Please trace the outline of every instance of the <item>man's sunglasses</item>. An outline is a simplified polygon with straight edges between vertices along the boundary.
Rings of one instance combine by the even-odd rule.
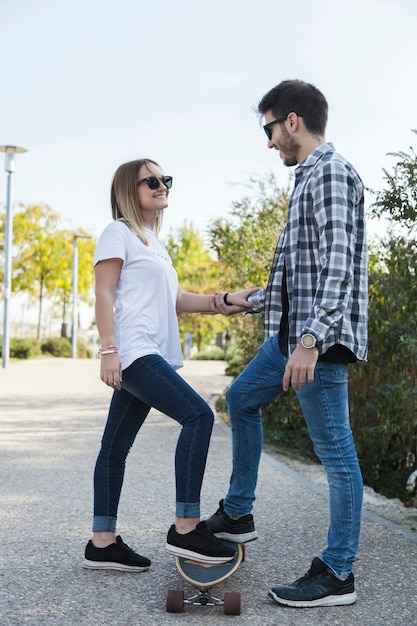
[[[137,185],[142,185],[140,184],[146,183],[150,190],[157,190],[160,186],[161,182],[169,190],[172,186],[173,179],[172,176],[162,176],[160,179],[155,176],[150,176],[137,181]]]
[[[279,118],[274,120],[263,126],[263,128],[268,139],[269,140],[271,140],[272,136],[272,127],[277,124],[284,122],[288,117],[289,113]],[[295,114],[299,117],[303,117],[297,113]]]

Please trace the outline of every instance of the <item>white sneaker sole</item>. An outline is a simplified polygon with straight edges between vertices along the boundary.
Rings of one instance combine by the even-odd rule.
[[[128,572],[136,573],[140,573],[148,570],[150,566],[143,566],[145,567],[137,566],[130,566],[119,563],[102,561],[98,562],[85,559],[83,563],[83,567],[88,569],[99,570],[110,570]]]
[[[258,534],[256,530],[255,530],[248,533],[234,534],[226,532],[222,532],[218,533],[214,532],[215,536],[220,539],[227,540],[233,542],[242,544],[250,542],[258,539]]]
[[[301,601],[290,600],[277,596],[271,588],[268,592],[269,597],[279,604],[291,607],[300,608],[307,608],[331,606],[340,606],[354,604],[357,599],[357,595],[355,591],[349,594],[337,595],[332,595],[322,598],[314,600],[299,600]]]
[[[235,554],[229,557],[225,556],[218,557],[208,556],[178,547],[167,543],[165,547],[170,554],[184,558],[190,558],[202,563],[212,564],[213,563],[227,563],[233,560]]]

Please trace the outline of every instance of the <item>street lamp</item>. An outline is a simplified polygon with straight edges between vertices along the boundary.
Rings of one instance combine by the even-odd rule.
[[[73,238],[73,250],[72,273],[73,278],[72,285],[72,302],[73,306],[72,317],[72,358],[77,359],[77,336],[78,314],[78,239],[82,238],[85,239],[89,239],[89,236],[77,233],[74,233]]]
[[[4,263],[4,304],[3,327],[2,352],[2,368],[7,367],[9,361],[10,351],[9,322],[9,302],[11,294],[12,280],[12,247],[13,225],[13,218],[11,212],[11,175],[15,170],[15,161],[14,157],[16,153],[24,153],[28,150],[21,147],[4,145],[0,147],[0,152],[5,152],[5,170],[8,174],[7,187],[6,214],[5,226],[4,247],[5,258]]]

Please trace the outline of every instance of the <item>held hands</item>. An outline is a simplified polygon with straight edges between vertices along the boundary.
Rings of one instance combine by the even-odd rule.
[[[247,299],[253,292],[259,291],[259,287],[251,288],[237,291],[233,293],[227,293],[227,305],[225,299],[226,292],[216,292],[212,301],[211,300],[212,313],[219,313],[227,317],[234,314],[242,312],[248,308],[255,308],[255,304],[247,301]]]
[[[319,350],[315,347],[308,349],[299,344],[292,354],[287,363],[284,374],[283,381],[283,390],[287,391],[291,385],[296,392],[299,388],[303,388],[307,384],[313,382],[314,378],[314,371],[318,358]]]

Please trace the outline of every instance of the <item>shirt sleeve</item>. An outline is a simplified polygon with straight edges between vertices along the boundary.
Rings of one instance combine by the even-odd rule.
[[[316,289],[310,316],[306,321],[303,332],[310,331],[323,342],[326,338],[331,327],[337,327],[348,304],[352,290],[354,273],[355,227],[355,208],[357,204],[357,190],[355,182],[347,167],[339,161],[329,161],[319,170],[313,194],[313,212],[319,236],[318,261],[320,269],[317,279]]]
[[[247,313],[258,313],[264,310],[265,306],[266,288],[263,288],[256,292],[255,292],[248,297],[247,300],[252,303],[255,303],[256,307],[254,308],[248,308],[244,311]]]
[[[127,227],[123,224],[115,221],[107,226],[101,235],[97,244],[94,257],[94,266],[101,261],[113,258],[120,258],[125,264],[126,258],[126,252],[127,248],[126,241],[126,235],[125,231]]]

